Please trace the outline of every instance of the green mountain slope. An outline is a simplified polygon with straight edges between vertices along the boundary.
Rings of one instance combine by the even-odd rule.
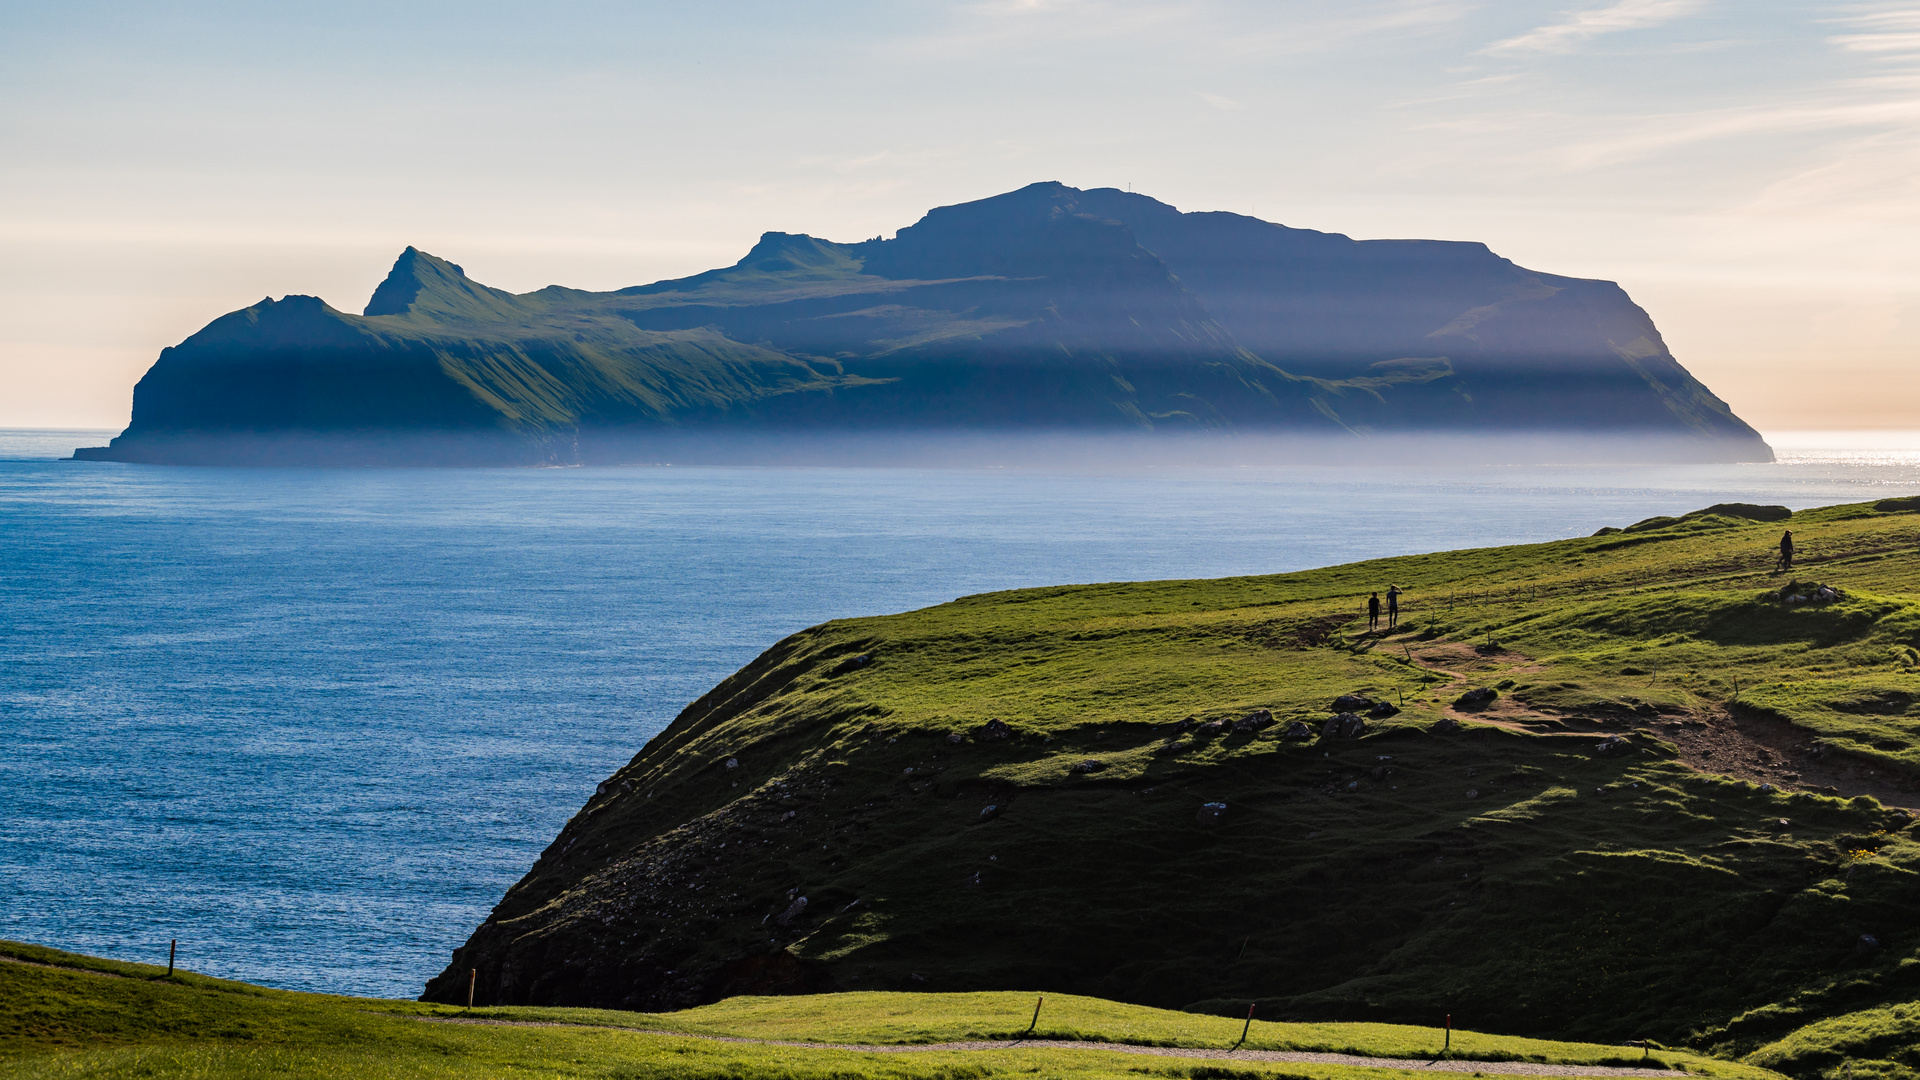
[[[598,790],[426,991],[431,1001],[462,995],[472,968],[486,1002],[664,1009],[740,994],[866,989],[964,990],[1036,986],[1167,1007],[1227,1010],[1257,999],[1264,1017],[1418,1021],[1447,1011],[1507,1033],[1756,1046],[1829,1012],[1915,996],[1920,857],[1907,814],[1915,749],[1920,517],[1858,506],[1792,515],[1807,568],[1798,579],[1767,574],[1782,509],[1731,507],[1583,540],[1386,560],[1274,577],[1069,587],[983,595],[904,615],[832,622],[788,638],[695,703]],[[1361,601],[1391,582],[1411,591],[1399,630],[1367,634]]]
[[[577,457],[571,449],[549,445],[595,423],[678,423],[752,416],[785,394],[822,393],[867,384],[829,362],[813,363],[700,328],[648,332],[617,316],[578,310],[556,312],[540,294],[519,298],[469,282],[457,266],[409,249],[377,292],[372,310],[392,309],[365,318],[340,313],[313,296],[268,300],[220,319],[164,355],[136,388],[133,424],[115,446],[125,460],[223,460],[237,449],[231,440],[205,442],[206,435],[426,432],[469,436],[454,452],[492,453],[505,460]]]
[[[734,267],[602,294],[552,287],[519,296],[472,282],[457,265],[407,248],[360,316],[346,315],[309,296],[269,301],[224,317],[163,355],[135,388],[133,424],[109,447],[82,451],[80,458],[154,461],[306,459],[564,461],[650,460],[682,435],[726,440],[856,433],[902,438],[954,432],[1339,437],[1398,431],[1602,433],[1668,441],[1655,455],[1765,461],[1766,445],[1670,356],[1650,320],[1616,286],[1528,272],[1474,244],[1356,241],[1228,215],[1185,214],[1143,197],[1040,183],[999,197],[935,210],[891,239],[848,244],[770,232]]]

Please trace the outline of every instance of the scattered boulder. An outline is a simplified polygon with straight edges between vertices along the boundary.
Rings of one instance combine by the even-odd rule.
[[[1312,738],[1312,732],[1308,725],[1301,721],[1295,721],[1286,728],[1282,734],[1282,739],[1297,741],[1306,740]]]
[[[1359,783],[1356,781],[1350,781],[1345,785],[1344,790],[1349,793],[1356,793],[1359,789]]]
[[[729,757],[724,763],[724,768],[729,771],[735,770],[740,767],[738,759],[734,757]]]
[[[1881,943],[1876,935],[1869,933],[1860,935],[1856,942],[1855,949],[1856,954],[1863,955],[1870,955],[1877,952],[1882,948]]]
[[[1343,695],[1335,699],[1332,705],[1333,712],[1354,712],[1367,708],[1372,704],[1372,700],[1362,692]]]
[[[1383,700],[1373,702],[1367,711],[1370,716],[1376,718],[1384,718],[1393,716],[1401,712],[1400,708],[1392,703]]]
[[[1201,826],[1210,826],[1219,824],[1223,819],[1227,810],[1227,804],[1219,802],[1209,802],[1202,805],[1197,812],[1196,819]]]
[[[1273,724],[1274,718],[1269,710],[1262,709],[1253,712],[1235,722],[1232,726],[1233,731],[1237,733],[1248,733],[1260,730]]]
[[[1595,745],[1595,752],[1604,755],[1623,753],[1630,753],[1633,749],[1632,745],[1625,739],[1618,735],[1611,735]]]
[[[975,735],[976,739],[983,741],[1004,741],[1010,738],[1013,733],[1011,727],[999,719],[990,719],[976,730]]]
[[[1456,718],[1442,716],[1432,727],[1433,732],[1445,734],[1457,732],[1463,729],[1463,725]]]
[[[1482,687],[1467,690],[1454,700],[1453,704],[1455,708],[1466,709],[1482,709],[1490,705],[1498,696],[1498,691],[1492,688]]]
[[[1382,765],[1374,767],[1371,771],[1371,775],[1374,780],[1385,780],[1391,778],[1394,774],[1393,767]]]
[[[1160,746],[1155,749],[1154,753],[1161,756],[1169,756],[1177,754],[1186,749],[1189,744],[1182,742],[1178,734],[1169,738]]]
[[[1099,759],[1087,759],[1077,763],[1071,767],[1070,773],[1078,775],[1090,774],[1104,770],[1107,766],[1105,762]]]
[[[1481,793],[1476,789],[1471,789],[1466,792],[1464,797],[1468,799],[1476,799],[1480,797]]]
[[[979,816],[978,821],[985,822],[997,817],[1001,811],[1001,807],[996,804],[985,806]]]
[[[1367,726],[1365,720],[1353,713],[1343,712],[1325,722],[1322,732],[1322,738],[1354,738],[1365,732]]]
[[[1218,719],[1198,725],[1195,731],[1196,736],[1211,738],[1225,733],[1230,726],[1228,721],[1224,719]]]
[[[774,918],[774,922],[783,927],[788,926],[805,911],[808,905],[808,900],[804,895],[795,898],[785,910]]]
[[[959,733],[951,733],[946,738],[946,742],[950,745],[958,745],[964,743],[964,736]]]
[[[1835,586],[1816,583],[1802,583],[1795,580],[1768,595],[1787,605],[1812,604],[1827,604],[1846,598],[1847,593]]]
[[[839,676],[866,667],[873,662],[872,654],[860,654],[846,658],[832,668],[829,673],[830,676]]]

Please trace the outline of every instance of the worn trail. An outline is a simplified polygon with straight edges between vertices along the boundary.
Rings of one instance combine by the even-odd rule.
[[[1441,1060],[1379,1058],[1333,1053],[1147,1046],[1091,1041],[1034,1039],[1007,1041],[965,1041],[904,1045],[837,1044],[695,1034],[604,1025],[450,1017],[420,1018],[427,1022],[532,1027],[591,1027],[653,1035],[729,1043],[877,1053],[1035,1049],[1092,1050],[1141,1055],[1255,1062],[1331,1064],[1416,1071],[1537,1076],[1660,1077],[1673,1079],[1674,1070],[1523,1062],[1496,1062],[1453,1059]]]

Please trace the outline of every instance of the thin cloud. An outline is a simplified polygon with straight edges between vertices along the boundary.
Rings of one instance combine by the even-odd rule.
[[[1475,0],[1363,0],[1276,8],[1227,0],[986,0],[957,7],[947,26],[887,42],[886,52],[921,59],[956,59],[1039,50],[1057,57],[1063,47],[1135,48],[1146,44],[1159,50],[1204,51],[1208,56],[1273,57],[1335,52],[1366,39],[1437,34],[1460,22],[1477,7]]]
[[[1827,38],[1828,43],[1851,52],[1873,54],[1885,56],[1920,52],[1920,9],[1902,5],[1872,10],[1835,21],[1849,26],[1855,32]]]
[[[1702,6],[1702,0],[1619,0],[1608,7],[1568,13],[1559,21],[1495,43],[1485,48],[1485,52],[1525,52],[1570,53],[1598,35],[1657,27],[1690,15]]]

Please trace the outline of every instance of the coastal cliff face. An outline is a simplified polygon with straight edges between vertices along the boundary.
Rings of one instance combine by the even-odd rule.
[[[1777,540],[1785,508],[1722,506],[1572,541],[1396,559],[1272,577],[1035,589],[980,596],[902,615],[831,622],[785,639],[697,701],[601,785],[424,991],[427,1000],[464,1004],[472,971],[479,1002],[672,1010],[734,995],[856,990],[1042,990],[1225,1013],[1257,1000],[1261,1017],[1428,1023],[1446,1011],[1501,1032],[1746,1046],[1829,1014],[1912,997],[1920,860],[1908,813],[1920,769],[1920,700],[1912,692],[1920,568],[1888,555],[1920,544],[1920,519],[1905,502],[1794,513],[1786,523],[1825,562],[1791,583],[1728,557]],[[1408,591],[1402,625],[1386,637],[1364,634],[1364,596],[1389,581]]]
[[[226,315],[163,355],[135,388],[133,424],[109,447],[80,450],[78,458],[139,461],[363,460],[374,463],[553,463],[659,459],[662,447],[838,433],[891,437],[961,432],[1333,437],[1419,432],[1621,435],[1667,439],[1669,458],[1768,460],[1766,444],[1670,356],[1651,320],[1616,285],[1529,272],[1473,243],[1358,241],[1222,213],[1184,214],[1144,196],[1047,184],[932,212],[893,238],[846,244],[770,232],[733,268],[601,294],[555,287],[518,295],[473,283],[457,265],[408,248],[358,317],[298,295]]]

